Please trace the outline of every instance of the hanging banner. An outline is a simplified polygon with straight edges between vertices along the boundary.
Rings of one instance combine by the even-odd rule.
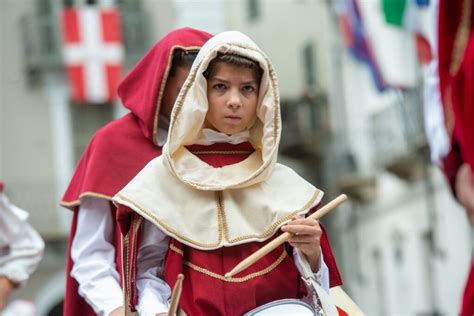
[[[114,9],[91,6],[80,8],[66,8],[61,14],[61,23],[63,34],[63,56],[70,84],[72,100],[77,103],[103,103],[112,102],[117,96],[116,90],[120,80],[124,59],[124,51],[122,40],[120,17],[118,10]]]

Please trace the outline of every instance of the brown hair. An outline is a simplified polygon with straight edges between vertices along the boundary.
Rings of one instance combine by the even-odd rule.
[[[172,64],[169,72],[169,76],[172,77],[176,74],[176,70],[178,67],[191,68],[192,65],[199,51],[195,49],[193,50],[188,50],[178,49],[180,48],[173,50]]]
[[[256,77],[258,85],[260,84],[261,79],[263,72],[262,68],[259,65],[259,63],[249,58],[236,54],[232,54],[218,53],[216,57],[209,63],[208,67],[203,74],[206,79],[208,79],[214,68],[216,64],[221,62],[229,64],[240,67],[254,70]]]

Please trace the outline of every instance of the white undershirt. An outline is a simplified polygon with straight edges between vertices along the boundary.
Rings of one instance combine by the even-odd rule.
[[[35,269],[42,257],[44,246],[44,242],[36,231],[27,223],[28,213],[12,204],[3,192],[0,192],[0,276],[4,276],[13,282],[22,285],[26,282],[28,278]]]
[[[136,307],[139,315],[145,315],[163,313],[167,313],[169,308],[169,301],[171,294],[171,290],[169,286],[164,280],[164,263],[168,247],[169,237],[154,225],[148,221],[143,221],[142,236],[138,252],[137,263],[137,274],[138,304]]]
[[[222,143],[239,144],[248,141],[250,134],[249,130],[245,130],[241,132],[232,135],[228,135],[208,128],[204,128],[201,132],[201,136],[193,144],[200,145],[211,145],[215,143]]]
[[[76,231],[71,248],[71,257],[74,263],[72,268],[71,275],[79,284],[79,293],[94,310],[98,315],[108,315],[114,310],[123,305],[123,294],[120,283],[120,275],[116,269],[115,260],[115,249],[113,244],[114,236],[114,219],[111,212],[109,201],[107,200],[95,197],[82,197],[80,203]]]
[[[158,131],[156,137],[156,142],[159,146],[163,146],[166,143],[168,134],[168,130],[170,121],[167,117],[160,113],[158,119]]]
[[[440,166],[442,158],[448,154],[450,150],[450,140],[445,125],[445,121],[441,99],[440,91],[437,59],[434,59],[424,70],[424,84],[423,88],[424,98],[423,102],[424,112],[424,122],[425,132],[430,150],[431,160]]]

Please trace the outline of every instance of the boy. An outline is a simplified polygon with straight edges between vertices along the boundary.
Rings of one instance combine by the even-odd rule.
[[[12,204],[3,192],[4,184],[0,180],[0,312],[4,309],[6,301],[11,292],[20,285],[24,284],[36,268],[42,257],[44,247],[44,243],[39,235],[27,222],[28,213]]]
[[[166,315],[170,290],[180,272],[185,275],[180,306],[187,315],[241,315],[258,306],[281,298],[300,298],[306,295],[296,264],[305,258],[324,287],[339,285],[341,281],[326,237],[317,221],[301,218],[320,203],[322,192],[276,161],[281,129],[278,89],[276,75],[269,60],[251,40],[239,32],[225,32],[214,37],[203,46],[179,95],[172,114],[168,139],[161,157],[153,160],[123,189],[112,200],[119,205],[122,232],[138,242],[132,243],[130,248],[125,250],[129,270],[127,285],[130,297],[130,305],[144,315]],[[294,234],[289,243],[290,247],[279,247],[244,271],[231,278],[224,277],[235,265],[279,234],[280,229]],[[140,235],[138,228],[142,223],[144,232]]]
[[[66,295],[64,315],[123,315],[123,296],[120,277],[121,259],[121,237],[115,226],[115,209],[110,202],[111,197],[117,193],[150,160],[160,155],[166,136],[170,113],[177,95],[188,73],[197,51],[204,42],[211,37],[208,33],[188,28],[183,28],[170,33],[157,43],[142,59],[121,83],[119,87],[119,95],[124,105],[132,112],[107,125],[96,133],[82,157],[62,201],[62,205],[74,211],[70,240],[70,254],[68,258]]]

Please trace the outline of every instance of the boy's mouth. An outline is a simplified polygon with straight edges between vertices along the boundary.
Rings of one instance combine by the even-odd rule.
[[[240,120],[242,119],[238,116],[228,115],[230,116],[225,116],[226,120],[227,119],[235,121]]]

